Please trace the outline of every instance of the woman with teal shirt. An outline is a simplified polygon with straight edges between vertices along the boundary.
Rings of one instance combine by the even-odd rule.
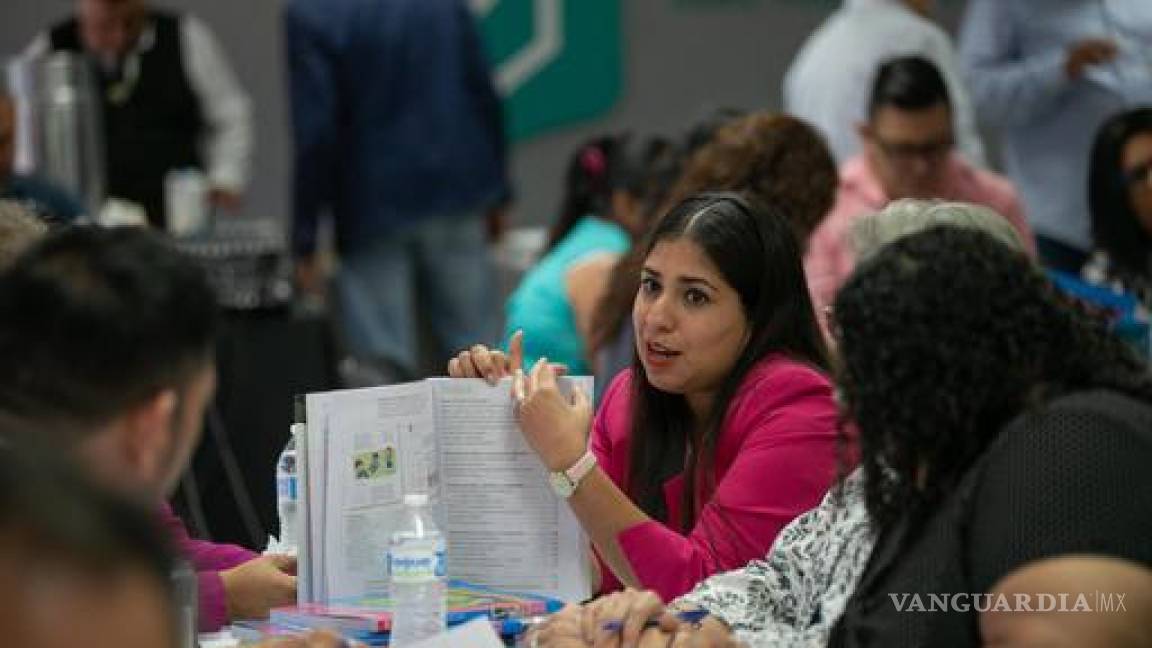
[[[578,149],[569,163],[566,194],[559,219],[552,229],[549,242],[541,259],[524,277],[506,305],[505,343],[518,329],[525,332],[524,363],[532,363],[542,355],[552,362],[566,364],[570,374],[580,375],[592,373],[586,341],[593,309],[604,288],[606,273],[595,271],[605,266],[609,267],[630,249],[633,238],[639,234],[638,208],[649,182],[650,171],[661,159],[675,156],[667,140],[653,139],[636,146],[628,135],[595,138]]]

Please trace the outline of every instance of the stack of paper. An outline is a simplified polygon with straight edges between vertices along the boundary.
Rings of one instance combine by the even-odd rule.
[[[387,590],[385,559],[389,537],[402,521],[404,494],[427,491],[447,546],[448,577],[492,587],[574,601],[588,597],[587,540],[569,507],[551,492],[544,467],[524,439],[514,417],[508,379],[494,387],[478,379],[428,379],[420,382],[306,395],[306,421],[296,441],[301,479],[301,535],[299,563],[300,603],[323,603],[368,597]],[[563,378],[561,388],[567,390],[575,383],[592,394],[592,378]]]

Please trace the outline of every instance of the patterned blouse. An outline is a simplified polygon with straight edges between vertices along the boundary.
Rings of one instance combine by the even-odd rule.
[[[703,608],[732,628],[737,638],[753,647],[795,647],[824,646],[869,559],[875,539],[864,503],[862,472],[857,468],[843,483],[842,488],[830,491],[819,506],[795,519],[781,531],[765,560],[753,561],[743,568],[715,575],[697,585],[694,590],[674,601],[672,607],[678,609]]]

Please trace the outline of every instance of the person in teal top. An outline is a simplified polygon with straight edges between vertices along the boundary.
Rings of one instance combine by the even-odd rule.
[[[630,249],[633,239],[640,234],[639,205],[654,161],[669,154],[671,144],[659,138],[638,142],[626,134],[593,139],[579,148],[570,159],[567,176],[567,187],[560,218],[553,226],[544,254],[539,261],[524,277],[506,304],[505,343],[517,331],[524,330],[524,363],[529,366],[541,357],[567,365],[570,375],[591,374],[586,341],[592,313],[603,289],[607,273],[598,271],[605,266],[610,267]]]

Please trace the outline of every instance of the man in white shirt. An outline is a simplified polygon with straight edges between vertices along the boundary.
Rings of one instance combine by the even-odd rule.
[[[1098,128],[1112,115],[1133,107],[1152,103],[1152,1],[1143,0],[971,0],[960,35],[961,57],[981,118],[1000,135],[1005,171],[1018,187],[1033,224],[1042,261],[1051,268],[1076,274],[1087,259],[1092,247],[1087,198],[1089,157],[1092,141]]]
[[[252,145],[250,104],[216,39],[201,20],[186,14],[173,14],[151,8],[146,0],[75,0],[75,15],[39,35],[28,51],[29,57],[58,51],[84,53],[96,62],[98,88],[103,107],[108,195],[143,205],[151,223],[162,227],[166,221],[163,189],[164,177],[170,169],[189,167],[201,168],[207,177],[214,205],[235,209],[247,184]]]
[[[860,147],[856,126],[866,121],[868,99],[876,72],[882,63],[894,58],[919,55],[934,63],[944,77],[952,102],[958,149],[968,161],[978,166],[985,165],[984,149],[976,127],[973,109],[960,75],[954,47],[948,35],[925,17],[933,0],[844,0],[841,9],[832,14],[806,41],[787,72],[784,83],[784,106],[786,111],[814,124],[824,135],[839,164],[858,154]]]

